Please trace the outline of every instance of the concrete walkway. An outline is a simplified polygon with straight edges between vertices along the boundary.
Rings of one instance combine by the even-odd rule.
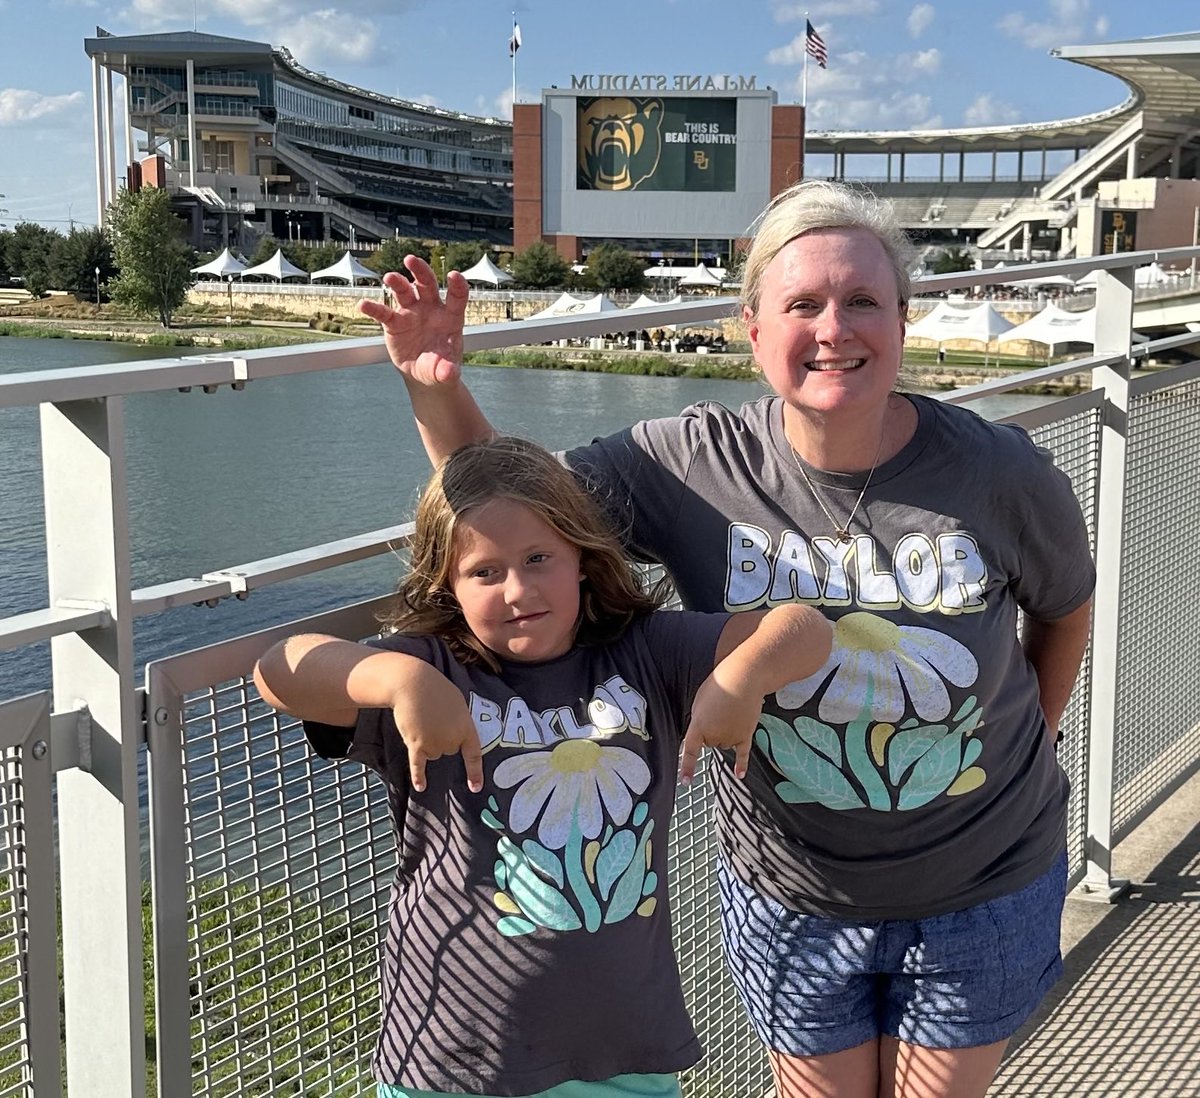
[[[1026,1027],[1015,1038],[988,1098],[1161,1095],[1200,1096],[1200,778],[1198,774],[1183,786],[1114,851],[1114,873],[1133,882],[1130,891],[1113,905],[1069,898],[1063,924],[1063,949],[1067,972]]]

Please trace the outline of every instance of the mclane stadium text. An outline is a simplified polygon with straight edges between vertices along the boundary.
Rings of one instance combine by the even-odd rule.
[[[711,76],[680,74],[671,76],[662,74],[584,74],[571,76],[571,88],[580,90],[647,91],[756,91],[756,76],[726,75]]]

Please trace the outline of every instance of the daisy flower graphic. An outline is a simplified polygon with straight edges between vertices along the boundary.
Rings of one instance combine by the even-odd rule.
[[[978,674],[978,664],[970,651],[957,641],[936,630],[912,626],[900,626],[874,614],[856,611],[840,618],[835,625],[833,650],[825,665],[812,676],[781,688],[775,695],[780,706],[792,710],[802,708],[832,671],[833,677],[819,701],[819,718],[832,724],[845,724],[868,716],[872,721],[896,723],[906,714],[906,692],[913,711],[924,721],[942,720],[949,714],[951,704],[945,681],[963,689],[973,684]]]
[[[566,848],[574,819],[585,839],[596,839],[602,832],[606,815],[618,827],[627,822],[633,807],[632,794],[641,794],[649,786],[651,774],[647,765],[634,751],[583,739],[563,741],[552,750],[513,756],[498,764],[492,778],[501,788],[516,788],[509,811],[509,827],[516,835],[529,829],[542,812],[537,831],[539,842],[549,850]]]

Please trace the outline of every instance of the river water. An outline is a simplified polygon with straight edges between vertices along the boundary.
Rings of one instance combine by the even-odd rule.
[[[243,391],[153,393],[125,399],[133,586],[138,587],[190,577],[395,524],[408,518],[429,469],[400,384],[388,365],[254,382]],[[468,366],[465,377],[496,425],[560,449],[646,418],[668,415],[697,400],[712,399],[734,407],[765,392],[757,383]],[[393,587],[402,562],[383,556],[208,607],[187,607],[140,619],[135,624],[136,659],[141,662],[379,594]],[[0,618],[47,605],[43,509],[36,408],[0,409]],[[164,357],[164,349],[98,342],[0,337],[0,374]],[[48,644],[0,654],[0,699],[48,687]],[[1002,396],[975,405],[985,415],[999,417],[1045,401],[1042,397]]]

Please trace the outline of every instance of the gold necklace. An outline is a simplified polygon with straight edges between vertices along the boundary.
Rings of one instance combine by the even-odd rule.
[[[814,499],[831,524],[836,542],[845,544],[851,541],[849,529],[863,500],[877,466],[883,445],[883,432],[865,482],[844,524],[839,524],[831,511],[818,493],[794,447],[789,445],[795,463]]]

